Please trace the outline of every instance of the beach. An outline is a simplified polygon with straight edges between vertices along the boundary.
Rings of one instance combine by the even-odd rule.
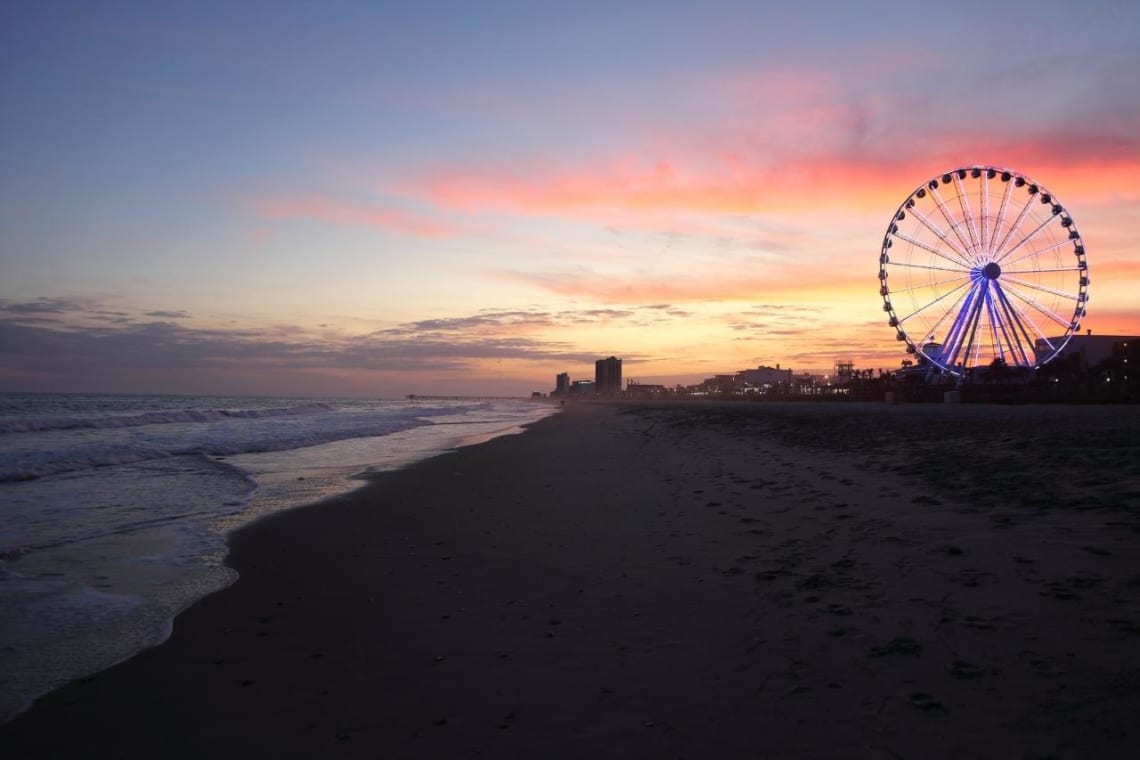
[[[50,694],[0,730],[0,754],[6,758],[128,757],[376,757],[1127,758],[1140,752],[1140,407],[712,403],[572,404],[528,429],[383,474],[349,495],[265,518],[233,535],[227,561],[240,580],[180,614],[166,643]]]

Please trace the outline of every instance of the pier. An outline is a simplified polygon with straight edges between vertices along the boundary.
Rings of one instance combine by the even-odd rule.
[[[510,401],[531,400],[526,396],[479,396],[457,395],[432,395],[408,394],[405,398],[411,401]]]

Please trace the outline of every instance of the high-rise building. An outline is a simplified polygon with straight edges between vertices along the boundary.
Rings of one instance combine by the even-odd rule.
[[[556,375],[556,387],[554,393],[560,396],[567,396],[570,392],[570,378],[568,373],[564,372]]]
[[[596,360],[595,385],[596,395],[611,396],[619,395],[622,389],[622,360],[612,356],[605,359]]]

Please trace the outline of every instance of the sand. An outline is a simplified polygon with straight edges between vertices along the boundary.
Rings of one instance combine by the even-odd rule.
[[[267,519],[234,536],[230,562],[242,575],[236,584],[185,611],[167,642],[99,675],[60,689],[0,730],[0,757],[734,758],[1140,758],[1140,407],[899,406],[827,404],[581,404],[515,435],[447,454],[379,479],[349,496]]]

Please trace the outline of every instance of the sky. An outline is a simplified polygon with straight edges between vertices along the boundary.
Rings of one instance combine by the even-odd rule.
[[[955,166],[986,164],[1013,168],[1049,187],[1081,225],[1092,283],[1084,326],[1101,334],[1140,334],[1140,5],[1130,2],[640,2],[115,2],[6,2],[0,8],[0,390],[390,397],[411,393],[504,395],[552,390],[556,373],[592,380],[594,359],[621,356],[626,380],[672,384],[763,365],[824,372],[842,358],[861,368],[896,368],[905,357],[883,317],[877,277],[879,245],[895,210],[915,187]]]

